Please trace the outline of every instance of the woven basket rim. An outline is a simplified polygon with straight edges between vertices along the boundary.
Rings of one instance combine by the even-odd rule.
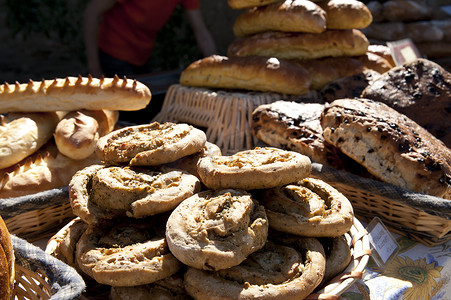
[[[37,295],[47,295],[51,299],[71,300],[80,297],[86,286],[81,276],[70,266],[52,256],[46,253],[40,248],[12,234],[11,239],[13,245],[15,258],[16,272],[14,295],[19,293],[23,294],[25,291],[19,287],[28,286],[28,291],[27,298],[32,299],[38,299]],[[32,286],[27,284],[26,281],[31,279],[40,283]]]

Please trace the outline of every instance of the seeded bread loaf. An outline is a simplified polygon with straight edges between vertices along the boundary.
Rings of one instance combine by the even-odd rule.
[[[381,102],[361,98],[359,99],[341,99],[333,101],[329,107],[325,108],[321,117],[321,125],[323,129],[323,135],[326,141],[332,144],[365,167],[371,173],[382,181],[416,192],[444,198],[451,199],[451,150],[447,147],[442,142],[412,120]]]

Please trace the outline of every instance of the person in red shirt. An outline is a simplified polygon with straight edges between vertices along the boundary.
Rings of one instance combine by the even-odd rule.
[[[149,61],[158,31],[167,23],[178,4],[182,6],[188,21],[192,28],[198,45],[204,56],[209,56],[216,53],[216,45],[201,16],[199,0],[93,0],[87,4],[84,14],[84,37],[86,50],[88,69],[92,76],[97,77],[104,75],[110,77],[115,75],[132,77],[134,75],[151,72]]]

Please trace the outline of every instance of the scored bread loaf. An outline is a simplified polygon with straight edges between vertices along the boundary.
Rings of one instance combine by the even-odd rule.
[[[60,117],[52,111],[47,113],[11,113],[4,115],[0,115],[0,170],[12,166],[36,151],[51,139]]]
[[[276,92],[284,94],[288,94],[301,95],[307,93],[311,85],[311,81],[310,76],[305,69],[287,60],[254,56],[250,57],[228,57],[217,55],[213,55],[192,63],[183,71],[180,77],[180,83],[185,86],[235,89],[239,89],[268,92]]]
[[[277,31],[259,33],[246,37],[236,39],[229,45],[227,55],[230,57],[241,56],[250,56],[255,55],[280,58],[285,59],[311,59],[331,56],[335,57],[342,56],[356,56],[363,55],[368,51],[369,42],[363,33],[356,29],[351,29],[347,30],[327,30],[321,33],[276,32]]]
[[[236,18],[232,28],[236,37],[241,37],[261,32],[268,31],[306,32],[317,33],[323,32],[326,28],[326,13],[316,4],[310,1],[304,0],[287,0],[261,7],[256,7],[246,10]]]
[[[131,111],[145,108],[151,99],[151,93],[149,88],[141,82],[125,78],[121,80],[117,75],[113,78],[96,78],[79,76],[75,77],[57,78],[53,80],[31,81],[22,84],[18,83],[12,84],[7,83],[0,85],[0,113],[13,112],[64,111],[72,111],[81,109],[98,110],[102,109]]]
[[[381,181],[416,192],[444,198],[451,199],[451,150],[426,130],[403,114],[381,102],[361,98],[355,99],[339,99],[332,102],[329,106],[325,108],[321,117],[321,124],[325,140],[338,148],[347,155],[362,165],[372,174]]]
[[[79,160],[70,159],[66,156],[61,154],[57,149],[53,141],[51,140],[32,155],[18,163],[8,168],[0,170],[0,198],[6,198],[23,196],[56,188],[66,186],[70,181],[75,172],[91,164],[100,163],[98,157],[94,154],[85,159]]]
[[[54,135],[55,142],[60,152],[70,158],[75,159],[84,159],[90,156],[95,150],[98,139],[112,131],[118,119],[119,115],[118,111],[108,111],[104,110],[96,111],[81,110],[70,112],[57,124]]]
[[[362,63],[365,69],[373,70],[381,74],[386,72],[392,68],[391,64],[388,60],[381,56],[373,52],[367,52],[366,54],[354,57],[357,59]]]
[[[326,13],[326,25],[327,29],[336,29],[340,30],[347,29],[359,29],[364,28],[370,25],[372,21],[372,15],[370,11],[366,5],[362,2],[357,0],[328,0],[317,3]]]

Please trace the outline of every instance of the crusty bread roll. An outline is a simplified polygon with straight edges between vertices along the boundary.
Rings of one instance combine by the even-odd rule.
[[[54,131],[59,119],[56,113],[52,112],[46,113],[12,113],[5,115],[0,115],[0,170],[9,167],[17,163],[33,153],[46,143],[52,138]]]
[[[325,57],[327,58],[318,59],[295,61],[295,63],[307,70],[311,77],[312,83],[311,89],[319,90],[331,82],[340,78],[348,76],[355,75],[360,73],[365,69],[362,63],[357,59],[350,57]]]
[[[442,40],[444,36],[444,32],[430,20],[426,21],[418,21],[405,23],[400,21],[394,22],[375,23],[363,29],[362,32],[371,40],[392,41],[409,38],[415,43],[424,42],[438,42]]]
[[[131,111],[145,108],[151,99],[151,93],[148,87],[138,81],[124,78],[120,79],[117,75],[113,78],[96,78],[79,76],[75,77],[57,78],[53,80],[44,80],[37,82],[31,80],[27,83],[5,84],[0,85],[0,113],[13,112],[61,111],[72,111],[81,109],[98,110],[102,109]]]
[[[66,156],[59,153],[53,141],[51,140],[34,154],[28,157],[17,164],[9,168],[1,170],[0,175],[0,198],[18,197],[48,190],[55,188],[67,186],[75,172],[85,167],[95,163],[101,163],[95,154],[83,160],[77,160],[71,159]]]
[[[328,0],[317,3],[326,13],[326,25],[327,29],[337,29],[341,30],[346,29],[359,29],[364,28],[371,24],[372,20],[372,15],[370,11],[366,5],[362,2],[357,0]]]
[[[430,19],[433,13],[433,9],[426,4],[422,4],[421,1],[407,0],[389,0],[382,3],[382,10],[384,19],[391,21],[408,21],[423,20]]]
[[[321,117],[321,124],[325,140],[335,146],[362,165],[379,180],[405,189],[446,199],[451,199],[451,150],[429,132],[405,115],[398,112],[394,109],[381,102],[361,98],[355,99],[341,99],[333,101],[329,106],[325,108]]]
[[[389,47],[385,45],[373,44],[368,46],[368,52],[373,53],[382,57],[389,62],[392,67],[395,67],[396,65],[394,58]]]
[[[95,111],[80,110],[71,112],[68,114],[60,121],[56,127],[54,136],[56,145],[61,153],[72,159],[84,159],[90,156],[95,150],[98,139],[102,136],[111,132],[118,118],[119,113],[116,111],[103,111],[105,110]]]
[[[261,32],[268,31],[306,32],[317,33],[323,32],[326,28],[326,13],[316,4],[307,0],[287,0],[261,7],[255,7],[245,11],[237,17],[233,25],[233,32],[236,37],[241,37]]]
[[[11,240],[10,234],[6,225],[4,221],[0,215],[0,299],[10,300],[13,293],[15,274],[15,260],[14,251]]]
[[[240,9],[245,9],[259,6],[263,6],[274,3],[280,2],[280,0],[228,0],[228,5],[233,9],[239,10]]]
[[[286,94],[302,95],[309,91],[311,84],[310,76],[306,70],[287,60],[254,56],[252,57],[234,57],[230,58],[223,56],[213,55],[197,61],[188,66],[182,73],[180,79],[181,84],[187,86],[216,88],[239,89],[268,92],[275,92]]]
[[[340,56],[354,56],[363,55],[368,51],[369,42],[363,33],[356,29],[348,30],[327,30],[321,33],[310,33],[278,32],[274,31],[255,34],[250,36],[236,39],[229,45],[227,55],[230,57],[239,57],[256,55],[286,59],[311,59],[331,56],[335,57]]]

